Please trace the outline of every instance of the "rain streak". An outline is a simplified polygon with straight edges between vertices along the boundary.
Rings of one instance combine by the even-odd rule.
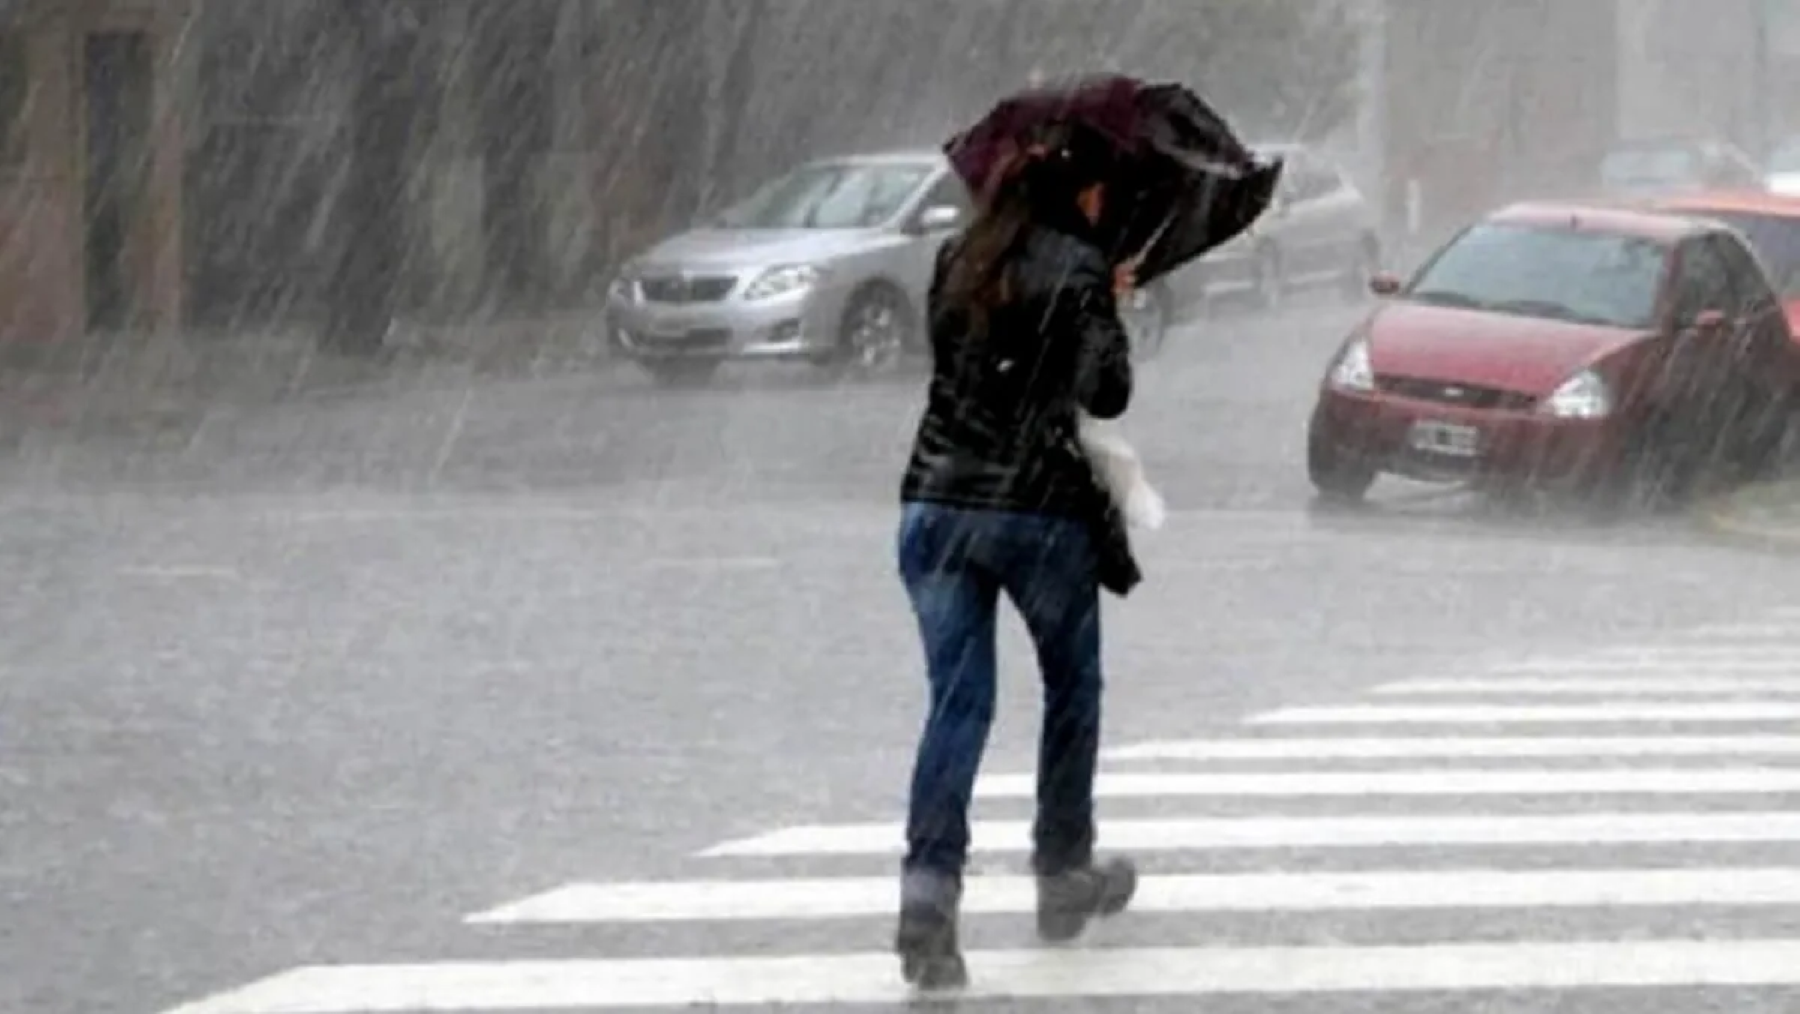
[[[1007,1014],[1790,1013],[1800,1009],[1800,77],[1800,0],[0,0],[0,948],[0,1014],[344,1014],[913,1010],[921,1000]]]

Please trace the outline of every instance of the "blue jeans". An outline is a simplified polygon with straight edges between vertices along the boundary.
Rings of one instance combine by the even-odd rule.
[[[897,540],[899,570],[917,618],[927,661],[931,705],[918,750],[911,786],[905,870],[961,876],[969,848],[968,809],[995,711],[997,606],[1002,590],[1019,611],[1034,643],[1045,693],[1039,752],[1033,868],[1039,875],[1054,875],[1091,864],[1094,837],[1093,789],[1099,741],[1102,693],[1100,599],[1092,540],[1084,522],[1066,518],[906,503]]]

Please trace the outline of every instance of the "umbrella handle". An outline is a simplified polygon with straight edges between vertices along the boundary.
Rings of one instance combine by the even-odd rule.
[[[1136,252],[1122,261],[1120,266],[1129,266],[1134,272],[1171,227],[1174,220],[1172,216],[1166,218],[1162,224],[1145,242]]]

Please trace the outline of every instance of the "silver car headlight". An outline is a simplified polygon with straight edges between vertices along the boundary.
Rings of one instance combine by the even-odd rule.
[[[1540,410],[1554,417],[1572,419],[1595,419],[1607,417],[1613,409],[1613,395],[1604,379],[1591,369],[1576,374],[1559,386],[1540,406]]]
[[[768,269],[758,276],[745,291],[744,298],[751,300],[763,300],[809,290],[820,282],[826,273],[820,266],[808,264],[780,266]]]
[[[641,274],[641,267],[635,259],[627,261],[620,266],[609,286],[609,293],[613,298],[627,302],[634,301],[638,294],[638,281]]]
[[[1358,338],[1346,346],[1330,374],[1330,385],[1341,390],[1365,392],[1374,390],[1375,380],[1367,338]]]

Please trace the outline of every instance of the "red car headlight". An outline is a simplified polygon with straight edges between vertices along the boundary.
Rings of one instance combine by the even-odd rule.
[[[1375,379],[1367,338],[1359,336],[1348,343],[1341,352],[1329,375],[1329,384],[1340,390],[1358,392],[1372,392],[1375,388]]]
[[[1581,371],[1568,379],[1540,404],[1539,411],[1558,418],[1590,420],[1604,418],[1612,413],[1614,402],[1612,392],[1603,377],[1592,369]]]

